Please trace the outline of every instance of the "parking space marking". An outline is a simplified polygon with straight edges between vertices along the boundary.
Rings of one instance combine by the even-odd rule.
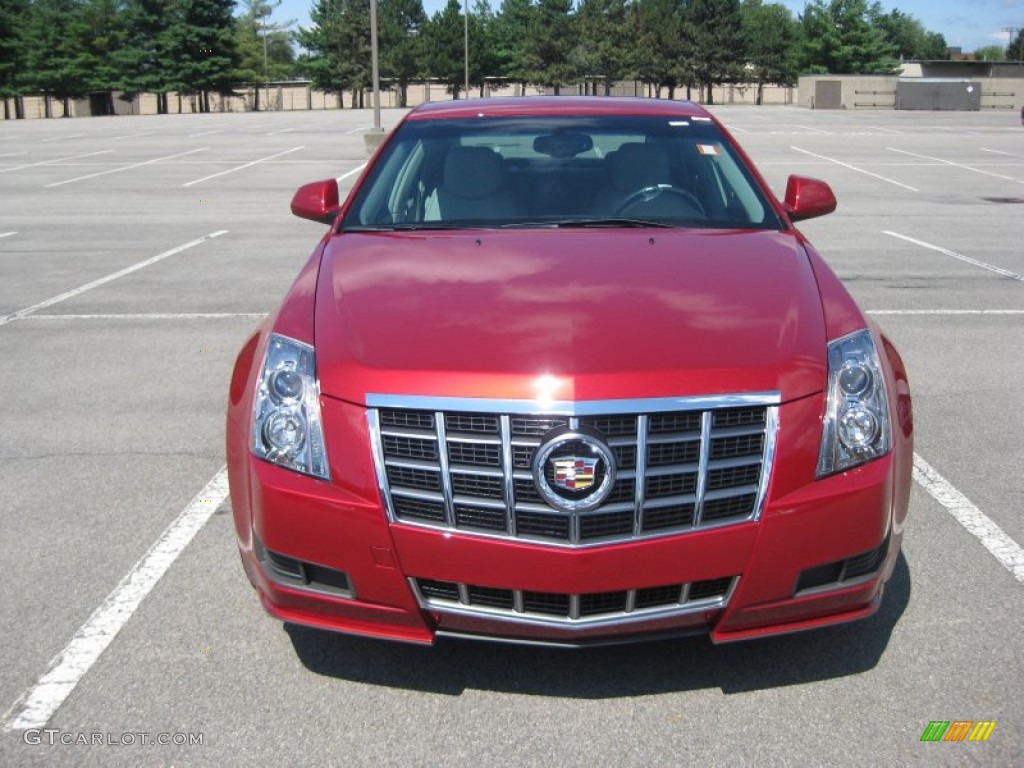
[[[40,143],[48,143],[56,141],[65,140],[84,137],[86,134],[72,134],[67,136],[60,136],[42,140]]]
[[[944,316],[967,315],[1024,315],[1024,310],[1003,310],[991,309],[985,310],[955,309],[935,309],[933,310],[867,310],[866,313],[870,315],[933,315]]]
[[[0,238],[3,238],[12,236],[17,234],[17,231],[10,231],[8,232],[0,233]]]
[[[261,319],[267,316],[268,312],[248,312],[246,313],[134,313],[88,314],[33,314],[18,319],[25,320],[48,321],[86,320],[187,320],[200,319],[205,320],[228,319]]]
[[[20,151],[22,152],[17,152],[0,154],[0,157],[10,157],[24,155],[28,153],[25,151]]]
[[[886,182],[913,192],[919,192],[919,189],[880,175],[835,159],[808,151],[795,146],[791,146],[792,149],[810,156],[836,164],[854,171]]]
[[[153,134],[153,131],[144,132],[112,137],[112,140],[116,140],[149,136]]]
[[[972,258],[948,249],[905,235],[895,232],[886,230],[882,232],[888,235],[949,256],[957,259],[969,264],[980,267],[1017,281],[1024,281],[1024,276],[1014,272]]]
[[[15,320],[19,320],[38,311],[79,295],[92,289],[149,266],[169,257],[227,233],[227,230],[220,230],[193,240],[111,274],[8,315],[0,317],[0,326],[7,324]]]
[[[223,132],[222,128],[217,130],[214,130],[196,133],[190,134],[188,136],[189,138],[193,138],[211,135],[222,133]]]
[[[982,512],[919,455],[915,452],[913,474],[915,481],[943,506],[965,529],[977,538],[1002,565],[1014,575],[1018,582],[1024,584],[1024,550],[995,523]]]
[[[249,162],[237,167],[206,176],[183,184],[182,187],[189,187],[211,179],[239,171],[257,164],[301,150],[306,147],[300,146],[253,161]]]
[[[361,125],[349,130],[342,132],[346,135],[354,134],[368,129],[373,126],[369,125]]]
[[[111,153],[115,150],[103,150],[61,158],[16,166],[10,168],[0,169],[0,173],[4,173],[28,168],[54,164],[70,160],[83,158],[103,154]]]
[[[50,188],[57,187],[89,179],[133,169],[167,160],[209,150],[205,147],[158,158],[102,171],[66,180],[45,185],[45,188]]]
[[[797,127],[805,130],[814,132],[818,134],[825,135],[832,135],[829,131],[825,131],[825,130],[814,127],[797,124],[793,124]]]
[[[1024,155],[1022,155],[1004,151],[985,148],[980,148],[982,152],[987,152],[996,154],[1024,159]]]
[[[48,669],[8,712],[4,727],[8,732],[44,727],[139,607],[141,603],[228,495],[226,468],[222,468],[192,500],[79,629],[65,648],[52,660]]]
[[[271,132],[269,132],[265,135],[271,136],[291,132],[295,130],[294,128],[286,128]]]
[[[362,164],[338,177],[337,177],[336,181],[340,182],[362,171],[366,167],[367,163],[362,163]]]
[[[992,177],[1017,183],[1024,184],[1024,180],[1015,179],[1015,178],[982,170],[971,166],[935,157],[920,154],[904,150],[888,147],[887,150],[923,159],[925,159]]]

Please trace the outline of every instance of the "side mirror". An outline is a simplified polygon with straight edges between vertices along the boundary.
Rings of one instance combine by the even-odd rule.
[[[294,215],[303,218],[326,224],[332,223],[338,211],[339,205],[339,194],[338,185],[336,179],[331,179],[303,185],[295,194],[291,202],[291,210]]]
[[[827,183],[816,179],[792,175],[788,180],[784,203],[784,207],[792,222],[804,220],[832,213],[837,208],[837,202],[833,192]]]

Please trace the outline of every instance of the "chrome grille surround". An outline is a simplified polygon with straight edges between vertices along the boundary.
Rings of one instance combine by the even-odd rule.
[[[532,400],[498,400],[367,394],[367,416],[378,481],[389,521],[492,538],[511,539],[558,547],[584,547],[672,535],[755,521],[761,514],[774,456],[780,396],[778,392],[695,397],[539,403]],[[552,430],[582,428],[600,434],[619,464],[612,494],[594,509],[567,511],[547,505],[537,490],[529,463]]]
[[[506,621],[519,625],[557,627],[569,629],[590,630],[666,619],[725,608],[741,579],[735,576],[695,582],[593,594],[540,593],[521,590],[501,589],[409,577],[408,581],[422,609],[438,613]]]

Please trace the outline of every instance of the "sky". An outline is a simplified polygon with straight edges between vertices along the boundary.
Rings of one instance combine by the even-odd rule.
[[[960,46],[966,53],[987,45],[997,44],[1006,46],[1008,35],[1003,29],[1024,27],[1024,0],[897,0],[882,0],[882,5],[886,11],[897,9],[920,20],[929,31],[942,33],[950,46]],[[309,10],[314,0],[283,0],[273,15],[274,21],[283,22],[295,19],[301,27],[309,25]],[[422,0],[429,16],[446,5],[447,0]],[[795,15],[801,13],[805,5],[804,0],[781,0]],[[491,5],[496,11],[502,0],[490,0]]]

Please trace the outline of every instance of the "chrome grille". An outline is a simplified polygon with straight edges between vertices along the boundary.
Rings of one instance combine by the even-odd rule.
[[[391,521],[562,546],[583,546],[672,534],[751,521],[758,517],[768,483],[776,429],[778,394],[765,394],[625,401],[592,401],[552,404],[552,413],[531,413],[534,402],[368,395],[368,415],[379,482]],[[609,496],[592,510],[568,511],[548,506],[537,489],[531,469],[533,458],[550,432],[566,428],[585,431],[600,438],[613,452],[618,470]]]
[[[606,622],[647,618],[721,608],[727,604],[738,577],[725,577],[693,582],[597,593],[573,594],[506,589],[414,577],[409,580],[422,606],[426,609],[481,616],[489,616],[527,622],[539,620],[554,624],[586,624],[588,619]]]

